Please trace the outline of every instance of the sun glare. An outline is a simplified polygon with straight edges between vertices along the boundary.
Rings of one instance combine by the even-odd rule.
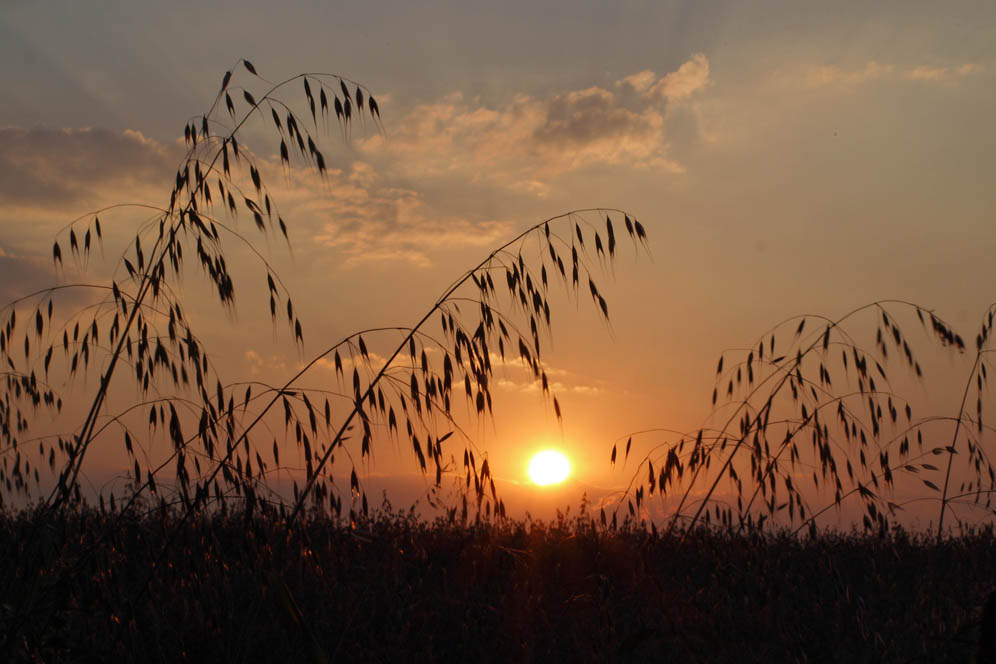
[[[570,462],[564,454],[555,450],[545,450],[539,452],[532,457],[528,467],[528,475],[535,484],[545,486],[559,483],[565,480],[571,471]]]

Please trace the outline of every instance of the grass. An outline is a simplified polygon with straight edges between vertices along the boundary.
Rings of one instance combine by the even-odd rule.
[[[996,548],[991,528],[946,541],[893,529],[886,537],[828,532],[815,539],[768,531],[734,535],[701,528],[684,536],[656,536],[627,524],[614,531],[596,526],[587,515],[550,522],[423,522],[405,513],[376,510],[354,527],[320,517],[289,531],[276,515],[217,514],[189,520],[176,532],[180,517],[152,511],[142,517],[88,511],[7,515],[0,522],[0,554],[20,562],[1,571],[7,661],[64,661],[85,654],[103,661],[322,661],[473,660],[496,661],[601,661],[679,659],[704,662],[799,661],[968,662],[978,637],[977,620],[996,567]],[[169,537],[175,540],[165,561],[157,557]],[[157,564],[146,593],[134,594]],[[78,569],[71,577],[57,574],[64,565]]]
[[[851,500],[864,504],[863,529],[887,532],[893,520],[901,518],[905,502],[893,497],[898,480],[913,501],[932,500],[938,504],[937,536],[946,535],[945,518],[953,519],[958,526],[991,518],[996,475],[990,450],[993,430],[983,419],[987,409],[993,308],[985,312],[973,355],[959,334],[935,313],[909,302],[879,301],[858,308],[837,319],[809,315],[792,318],[772,328],[747,349],[725,352],[718,361],[711,400],[714,408],[707,425],[695,431],[646,430],[627,438],[622,454],[614,445],[609,461],[628,458],[635,439],[650,450],[638,458],[637,470],[627,490],[629,515],[635,516],[643,503],[658,499],[669,531],[713,522],[739,530],[766,523],[789,522],[797,529],[817,530],[820,518]],[[929,379],[921,365],[923,355],[972,359],[957,412],[947,415],[928,410],[943,398],[944,382]],[[917,407],[903,395],[911,392],[928,395]],[[717,490],[726,487],[726,496],[720,500]]]
[[[164,208],[126,233],[127,250],[110,264],[111,279],[62,284],[26,295],[2,310],[0,357],[7,366],[0,420],[0,556],[15,563],[0,570],[0,636],[11,661],[270,659],[376,661],[401,659],[574,660],[612,661],[679,657],[699,661],[788,660],[967,661],[977,639],[977,611],[993,584],[994,532],[966,526],[963,508],[989,515],[996,479],[988,449],[993,428],[984,422],[993,310],[984,315],[959,409],[950,415],[914,412],[902,387],[931,388],[921,358],[969,351],[966,342],[939,315],[913,303],[878,301],[835,319],[806,315],[777,324],[747,349],[725,352],[718,361],[711,419],[693,432],[642,431],[611,449],[609,464],[629,458],[636,438],[637,469],[617,511],[541,523],[510,520],[491,476],[487,454],[465,432],[453,408],[464,404],[472,419],[493,416],[493,363],[522,362],[556,418],[563,416],[543,359],[556,320],[557,292],[590,304],[607,323],[610,307],[598,285],[620,250],[647,251],[648,231],[633,215],[618,209],[580,209],[530,225],[456,277],[414,324],[356,331],[325,345],[299,372],[276,385],[223,380],[191,325],[177,284],[191,256],[211,298],[234,309],[237,280],[229,268],[232,243],[245,247],[267,285],[250,292],[300,350],[306,330],[292,296],[238,220],[245,217],[263,237],[291,238],[266,170],[242,137],[248,122],[260,122],[287,174],[300,167],[327,176],[320,129],[331,126],[347,139],[358,123],[379,131],[380,110],[370,90],[336,74],[302,74],[272,85],[245,60],[224,78],[210,111],[184,127],[187,150]],[[462,509],[434,523],[371,505],[356,470],[377,446],[394,441],[411,449],[411,462],[439,485],[444,476],[464,478]],[[131,478],[124,494],[87,497],[81,481],[96,442],[122,446]],[[74,220],[56,237],[51,256],[57,269],[85,267],[105,232],[98,211]],[[896,528],[895,482],[921,483],[939,509],[936,537]],[[865,509],[861,533],[841,534],[820,526],[820,517],[852,499]],[[92,307],[54,312],[59,293],[69,287],[107,294]],[[291,502],[277,496],[271,478],[288,471],[298,472]],[[318,389],[303,381],[319,363],[332,368],[336,380]],[[70,403],[85,403],[80,422],[62,411]],[[132,403],[108,402],[110,390],[136,396]],[[647,521],[651,501],[659,501],[659,519]],[[952,517],[963,535],[947,537]]]
[[[253,122],[279,146],[279,167],[328,174],[320,136],[331,125],[347,138],[358,124],[380,129],[380,109],[370,90],[340,75],[308,73],[271,84],[245,59],[226,75],[209,111],[183,127],[187,148],[165,207],[153,223],[140,224],[108,283],[65,284],[27,295],[5,308],[0,354],[7,365],[5,407],[0,413],[0,504],[35,500],[45,493],[39,469],[53,474],[45,504],[58,509],[86,504],[79,480],[93,443],[121,440],[132,474],[126,504],[148,493],[182,502],[187,514],[231,500],[252,512],[258,501],[279,499],[269,480],[288,470],[304,477],[293,485],[292,516],[314,508],[355,517],[370,507],[356,467],[370,460],[373,447],[393,441],[411,449],[411,461],[439,485],[444,475],[462,475],[477,511],[504,514],[485,451],[466,435],[453,409],[461,400],[478,419],[493,415],[493,362],[522,362],[558,420],[562,413],[543,360],[558,306],[555,290],[590,302],[607,323],[610,308],[598,285],[624,241],[638,252],[648,247],[648,232],[637,218],[617,208],[577,210],[530,225],[457,276],[413,325],[358,330],[330,343],[281,385],[222,380],[188,318],[177,282],[184,274],[186,257],[195,256],[209,293],[225,308],[235,307],[236,279],[228,268],[232,241],[247,248],[267,286],[251,294],[267,306],[275,327],[285,316],[289,337],[303,349],[304,328],[291,295],[254,241],[236,223],[250,217],[257,232],[290,240],[268,172],[241,136]],[[965,507],[989,514],[996,476],[988,450],[992,429],[983,422],[994,308],[984,317],[959,411],[952,415],[913,412],[896,374],[930,387],[921,367],[921,354],[964,353],[966,342],[939,315],[911,302],[877,301],[834,319],[811,315],[789,319],[769,330],[747,350],[723,353],[717,365],[712,417],[699,430],[671,436],[655,430],[636,435],[643,453],[627,493],[629,516],[638,517],[645,501],[660,500],[660,525],[671,532],[715,521],[740,529],[787,519],[798,528],[817,528],[819,517],[850,499],[864,502],[866,530],[886,531],[902,506],[891,499],[896,478],[917,480],[938,505],[938,535],[952,514],[960,527]],[[82,269],[105,234],[97,212],[76,219],[57,236],[51,255],[57,268],[73,260]],[[65,288],[85,288],[110,294],[95,306],[54,316],[53,298]],[[336,380],[318,389],[306,382],[317,365],[334,367]],[[69,401],[89,404],[81,422],[58,416]],[[139,395],[133,404],[105,403],[110,390]],[[61,432],[34,432],[35,421],[67,427]],[[349,487],[336,485],[332,476],[349,474]],[[944,425],[951,431],[949,440],[937,440]],[[874,343],[860,341],[874,329]]]
[[[234,309],[237,281],[229,267],[232,241],[247,248],[267,286],[251,293],[268,307],[274,326],[285,317],[290,338],[303,349],[304,329],[292,297],[253,240],[236,225],[240,217],[251,218],[257,232],[289,240],[288,229],[262,163],[240,137],[252,120],[279,143],[280,167],[293,174],[292,167],[327,177],[327,163],[321,148],[321,129],[332,123],[346,137],[363,118],[379,128],[380,108],[369,90],[337,74],[301,74],[272,85],[243,59],[237,75],[227,71],[209,112],[183,127],[187,149],[165,206],[152,223],[139,224],[107,283],[66,284],[29,294],[4,308],[7,323],[0,332],[0,357],[7,363],[6,410],[0,411],[0,502],[31,501],[46,493],[38,469],[55,474],[44,504],[58,510],[87,504],[80,480],[94,442],[120,440],[133,475],[125,503],[149,493],[182,502],[187,513],[233,500],[252,511],[259,500],[274,499],[270,478],[288,470],[304,476],[301,487],[294,481],[292,513],[299,517],[309,505],[336,512],[365,513],[369,502],[355,469],[370,458],[374,445],[403,440],[412,451],[411,461],[439,484],[444,474],[464,474],[478,511],[504,513],[485,451],[476,446],[452,414],[461,400],[481,419],[493,414],[493,363],[520,360],[532,375],[557,419],[563,414],[551,389],[543,358],[557,304],[550,294],[561,288],[574,299],[588,299],[606,321],[610,308],[597,283],[617,254],[617,233],[639,252],[649,240],[643,223],[619,209],[577,210],[536,223],[494,249],[452,282],[414,325],[358,330],[330,343],[284,383],[273,385],[224,380],[209,360],[209,351],[191,326],[179,282],[192,255],[206,284],[204,295]],[[51,252],[57,270],[72,261],[82,272],[103,236],[101,210],[76,219],[58,235]],[[54,316],[54,296],[67,287],[108,293],[95,306]],[[320,363],[334,368],[336,380],[316,390],[301,383]],[[64,402],[89,403],[81,422],[59,420]],[[133,404],[106,403],[112,392],[138,395]],[[35,432],[37,423],[66,425],[63,433]],[[348,488],[334,485],[332,468],[351,477]],[[292,84],[304,86],[296,105],[286,100]],[[290,449],[268,433],[282,431]],[[462,453],[462,466],[448,462]]]

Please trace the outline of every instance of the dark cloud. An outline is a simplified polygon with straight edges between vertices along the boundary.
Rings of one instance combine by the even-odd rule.
[[[52,286],[55,282],[53,271],[39,259],[16,257],[5,254],[0,248],[0,306],[5,305],[15,299],[47,287]]]
[[[114,132],[103,129],[83,129],[19,128],[0,128],[0,203],[37,207],[61,206],[81,203],[98,198],[104,188],[126,188],[168,178],[180,159],[179,148],[154,141],[135,131]]]
[[[586,145],[605,138],[636,135],[650,137],[656,129],[652,120],[657,117],[634,111],[622,105],[616,95],[598,87],[554,97],[549,102],[544,123],[536,129],[534,136],[538,141],[563,146]]]
[[[107,297],[107,291],[101,288],[95,288],[82,285],[65,286],[65,281],[61,274],[57,274],[49,258],[36,255],[12,255],[0,245],[0,310],[25,297],[17,306],[19,316],[51,300],[58,315],[67,315],[73,312],[82,311],[87,307]]]

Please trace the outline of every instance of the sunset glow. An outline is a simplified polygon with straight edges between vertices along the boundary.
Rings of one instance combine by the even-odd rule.
[[[241,406],[240,442],[226,463],[287,499],[317,469],[377,505],[385,491],[394,505],[426,504],[428,488],[461,478],[464,491],[487,489],[510,517],[547,518],[582,499],[611,506],[673,465],[700,431],[738,440],[743,407],[755,414],[778,385],[770,421],[806,418],[854,391],[856,413],[873,416],[854,371],[855,351],[867,351],[876,382],[889,375],[881,436],[905,438],[898,424],[930,423],[922,434],[959,449],[947,483],[947,463],[921,468],[890,452],[899,494],[917,498],[897,519],[938,524],[940,505],[918,498],[977,481],[975,463],[959,441],[979,424],[945,429],[962,412],[992,422],[996,407],[972,373],[976,332],[994,297],[982,285],[993,282],[996,137],[990,122],[996,110],[996,4],[909,2],[896,7],[794,3],[579,3],[569,13],[536,12],[534,3],[402,3],[286,3],[278,13],[260,0],[200,10],[195,25],[176,20],[170,4],[109,1],[97,11],[78,3],[2,3],[0,139],[0,358],[9,373],[41,379],[65,404],[50,415],[27,399],[21,410],[32,431],[16,431],[2,452],[10,470],[30,461],[32,499],[49,496],[68,458],[59,437],[86,426],[95,440],[73,472],[87,477],[89,502],[151,474],[165,489],[180,467],[205,481],[215,471],[210,453],[174,464],[175,432],[205,443],[202,415]],[[182,204],[214,222],[211,238],[182,235],[189,267],[142,282],[142,269],[177,250],[149,252]],[[749,471],[749,449],[721,444],[701,472],[675,475],[667,490],[704,497],[723,470]],[[859,490],[841,508],[820,514],[845,528],[867,515]],[[821,481],[798,483],[815,514],[835,497]],[[810,347],[813,354],[792,382],[763,382]],[[925,317],[928,310],[966,342],[965,353]],[[142,293],[162,301],[125,328]],[[730,504],[732,486],[723,478],[705,503]],[[702,503],[661,503],[692,520]],[[172,426],[166,395],[201,405],[179,408]],[[796,473],[782,460],[757,466],[763,472]],[[115,374],[105,397],[94,398],[106,370]],[[186,325],[202,361],[191,365]],[[976,392],[959,408],[970,376]]]
[[[555,450],[544,450],[534,455],[529,463],[528,472],[530,479],[539,486],[547,486],[562,482],[569,476],[571,467],[570,462],[564,454]]]

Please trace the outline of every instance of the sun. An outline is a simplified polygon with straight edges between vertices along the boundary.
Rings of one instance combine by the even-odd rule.
[[[559,483],[565,480],[570,473],[571,467],[570,462],[564,454],[555,450],[543,450],[533,456],[528,467],[528,475],[534,483],[540,486],[545,486]]]

